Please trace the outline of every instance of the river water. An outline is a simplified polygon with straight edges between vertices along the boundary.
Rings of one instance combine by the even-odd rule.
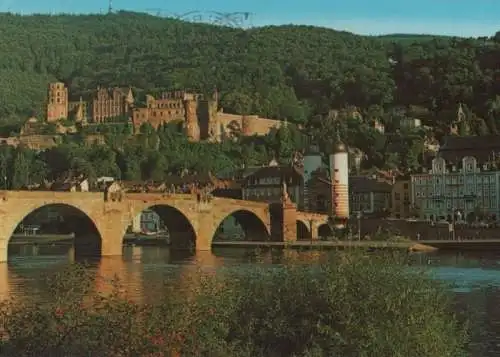
[[[89,269],[97,275],[109,280],[119,278],[131,299],[149,302],[159,299],[166,290],[165,283],[182,285],[178,274],[187,271],[195,274],[201,270],[211,270],[220,266],[246,265],[250,267],[254,264],[279,264],[288,254],[298,259],[307,259],[329,254],[325,252],[272,251],[256,253],[252,251],[239,248],[229,249],[217,249],[212,253],[191,253],[184,251],[174,251],[166,247],[138,247],[126,246],[123,257],[103,258],[89,262]],[[457,312],[465,312],[473,324],[474,333],[470,345],[471,356],[478,357],[500,356],[500,253],[477,252],[475,253],[437,253],[429,255],[415,254],[411,259],[414,265],[425,265],[436,279],[453,283]],[[73,248],[69,246],[29,246],[17,245],[9,247],[9,263],[0,264],[0,298],[10,297],[21,300],[26,297],[34,297],[40,300],[50,298],[45,290],[44,277],[60,270],[75,261]]]

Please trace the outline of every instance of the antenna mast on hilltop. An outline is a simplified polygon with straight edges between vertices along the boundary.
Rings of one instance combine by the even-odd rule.
[[[112,0],[108,0],[108,14],[111,14],[113,10],[112,5]]]

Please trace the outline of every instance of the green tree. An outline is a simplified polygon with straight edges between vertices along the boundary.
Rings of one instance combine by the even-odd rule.
[[[31,170],[31,165],[30,158],[27,152],[22,148],[17,148],[14,154],[13,169],[12,182],[11,187],[15,190],[23,188],[30,184]]]
[[[286,121],[285,124],[279,129],[277,133],[278,145],[277,151],[278,155],[278,161],[283,164],[287,164],[291,162],[293,154],[295,150],[291,131],[289,126]]]

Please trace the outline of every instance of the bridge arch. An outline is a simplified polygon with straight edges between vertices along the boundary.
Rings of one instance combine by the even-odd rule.
[[[312,233],[310,228],[306,222],[302,220],[298,219],[297,218],[296,224],[297,236],[297,240],[310,240],[312,236]]]
[[[2,254],[0,261],[8,261],[9,244],[15,234],[24,234],[30,231],[37,231],[37,233],[52,234],[74,234],[75,256],[101,256],[103,249],[103,240],[102,229],[90,210],[84,205],[77,202],[66,203],[56,202],[40,202],[34,201],[30,203],[26,202],[20,207],[17,207],[6,212],[0,212],[0,216],[3,216],[3,227],[0,229],[1,235],[5,239],[0,239],[0,254]],[[37,243],[36,238],[32,240]]]
[[[238,208],[222,217],[217,223],[214,231],[211,236],[211,240],[228,240],[263,241],[270,240],[270,231],[269,226],[263,218],[251,210],[242,208]]]
[[[158,227],[160,231],[165,230],[168,235],[170,243],[173,248],[192,248],[196,246],[197,240],[197,236],[196,229],[188,213],[183,210],[182,208],[164,203],[153,203],[153,204],[143,206],[135,210],[133,214],[133,220],[130,227],[134,231],[144,231],[144,221],[141,222],[141,218],[144,212],[151,211],[155,213],[158,217],[160,222]],[[139,227],[137,227],[137,221],[139,221]]]

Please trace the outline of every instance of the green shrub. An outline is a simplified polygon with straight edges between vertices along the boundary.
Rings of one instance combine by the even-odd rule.
[[[76,266],[52,278],[50,286],[52,299],[46,303],[5,303],[0,314],[5,337],[1,350],[3,356],[158,356],[269,357],[301,356],[306,357],[334,356],[351,357],[458,357],[463,352],[465,333],[450,311],[450,300],[445,288],[427,278],[425,274],[404,269],[403,263],[389,256],[365,256],[355,253],[339,253],[326,264],[305,264],[291,263],[270,268],[263,265],[223,269],[213,274],[195,272],[181,276],[178,280],[186,289],[172,284],[164,299],[153,306],[129,301],[123,297],[123,289],[115,281],[113,293],[105,295],[94,292],[95,280],[84,268]]]

